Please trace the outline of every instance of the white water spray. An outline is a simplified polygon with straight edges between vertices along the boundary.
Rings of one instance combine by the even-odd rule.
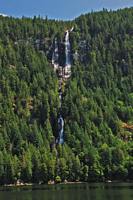
[[[65,37],[65,52],[66,60],[64,70],[64,78],[67,79],[71,76],[71,54],[70,56],[71,48],[69,38],[69,32],[67,29]]]

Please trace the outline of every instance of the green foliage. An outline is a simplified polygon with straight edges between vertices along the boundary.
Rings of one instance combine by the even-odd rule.
[[[60,176],[56,176],[55,179],[56,184],[57,183],[61,183],[61,179]]]
[[[133,133],[133,59],[132,54],[133,48],[132,27],[133,15],[133,8],[114,11],[110,11],[104,10],[100,12],[83,15],[72,21],[67,22],[44,19],[38,17],[17,19],[10,17],[5,18],[0,15],[0,184],[5,184],[14,183],[19,179],[24,182],[46,183],[50,180],[54,180],[58,183],[65,180],[72,181],[100,181],[106,179],[119,180],[133,179],[133,147],[132,143]],[[74,29],[70,34],[72,65],[72,75],[70,79],[66,84],[63,99],[62,111],[65,122],[65,145],[56,147],[55,140],[58,135],[58,131],[57,120],[59,107],[58,86],[58,80],[56,75],[53,70],[50,62],[53,49],[53,40],[56,36],[60,44],[59,49],[61,55],[59,59],[62,64],[64,63],[63,43],[64,39],[64,31],[72,27],[73,25]]]

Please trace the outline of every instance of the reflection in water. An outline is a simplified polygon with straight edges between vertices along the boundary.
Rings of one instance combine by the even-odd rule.
[[[81,184],[61,185],[38,186],[28,187],[23,187],[20,189],[16,188],[12,191],[1,191],[0,194],[0,200],[51,200],[132,200],[133,198],[133,183],[125,183],[113,184],[115,183],[107,184],[100,184],[96,183],[98,184]]]

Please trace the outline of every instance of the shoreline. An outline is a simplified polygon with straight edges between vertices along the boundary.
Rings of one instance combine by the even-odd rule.
[[[96,182],[90,182],[76,181],[64,182],[56,183],[53,181],[46,183],[25,183],[13,184],[9,184],[1,185],[0,187],[5,187],[3,188],[10,187],[16,187],[31,186],[39,186],[43,185],[41,186],[46,185],[46,186],[53,185],[64,185],[79,184],[89,184],[93,183],[91,184],[102,183],[106,183],[104,184],[108,183],[106,184],[111,183],[133,183],[133,181],[131,180],[116,180],[110,181],[112,180],[106,180],[108,181]]]

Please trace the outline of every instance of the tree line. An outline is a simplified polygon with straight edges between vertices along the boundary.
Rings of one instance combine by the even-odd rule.
[[[23,17],[20,19],[0,16],[0,184],[5,184],[14,183],[19,179],[25,182],[41,183],[46,183],[50,180],[87,181],[122,180],[133,180],[133,145],[132,141],[133,135],[133,65],[132,45],[133,29],[132,23],[133,19],[133,8],[115,11],[110,11],[104,10],[100,12],[93,12],[79,17],[72,21],[67,22],[45,19],[38,17],[32,19]],[[56,146],[55,141],[58,135],[57,121],[59,108],[58,87],[58,79],[52,68],[51,59],[53,48],[53,39],[57,37],[61,49],[64,41],[64,31],[74,26],[74,30],[70,33],[72,68],[72,75],[70,79],[66,84],[63,96],[63,107],[62,111],[65,122],[65,144]],[[61,57],[61,62],[64,62],[64,57]]]

